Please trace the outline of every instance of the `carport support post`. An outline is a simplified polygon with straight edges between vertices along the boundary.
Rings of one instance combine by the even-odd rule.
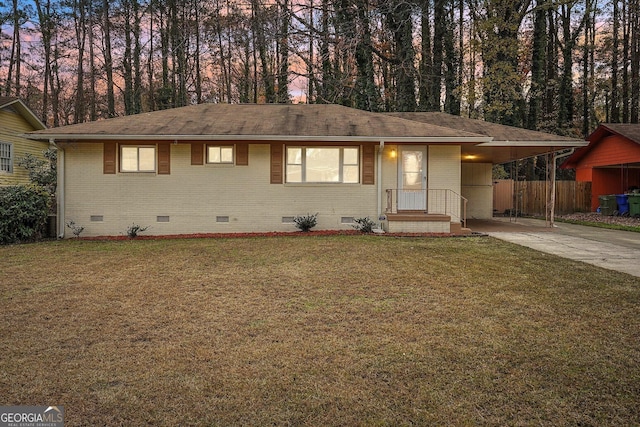
[[[550,227],[554,227],[555,204],[556,182],[556,163],[558,156],[555,150],[552,155],[552,164],[550,174],[551,187],[550,194],[549,202],[550,222]]]

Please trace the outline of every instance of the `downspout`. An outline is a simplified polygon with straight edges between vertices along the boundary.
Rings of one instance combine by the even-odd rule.
[[[56,189],[57,211],[58,238],[63,239],[65,234],[65,167],[65,151],[59,146],[55,144],[55,140],[52,138],[48,141],[57,149],[57,184]]]
[[[381,222],[381,219],[383,214],[382,207],[382,167],[383,153],[385,144],[384,140],[381,140],[379,145],[377,167],[377,179],[376,177],[377,185],[377,206],[378,218]]]

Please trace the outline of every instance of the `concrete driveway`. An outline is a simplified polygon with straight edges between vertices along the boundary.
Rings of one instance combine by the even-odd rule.
[[[555,223],[555,228],[550,228],[544,220],[537,220],[525,218],[495,218],[491,220],[468,220],[468,227],[475,232],[482,232],[499,239],[548,253],[640,277],[640,233],[613,230],[563,223]]]

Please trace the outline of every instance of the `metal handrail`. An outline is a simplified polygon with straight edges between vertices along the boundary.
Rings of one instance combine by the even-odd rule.
[[[451,216],[452,219],[461,222],[462,226],[466,228],[467,218],[467,199],[451,189],[435,189],[415,190],[393,189],[386,189],[386,213],[396,213],[403,210],[423,211],[427,214],[442,214]],[[399,205],[400,201],[399,194],[408,195],[408,199],[416,205],[406,206],[401,209]]]

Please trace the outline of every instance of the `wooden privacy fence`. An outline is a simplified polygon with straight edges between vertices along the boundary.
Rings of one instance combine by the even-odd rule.
[[[546,181],[529,181],[495,180],[494,185],[494,196],[493,201],[495,214],[512,213],[527,215],[545,216],[547,196],[552,184]],[[556,181],[555,210],[556,215],[570,214],[576,212],[591,212],[591,182]]]

